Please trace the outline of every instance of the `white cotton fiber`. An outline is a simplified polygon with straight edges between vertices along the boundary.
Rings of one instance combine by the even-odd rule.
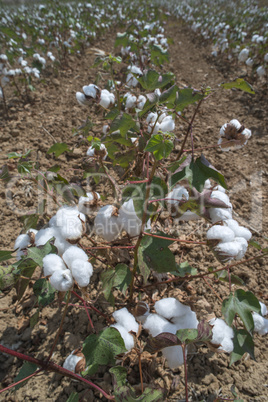
[[[188,328],[192,329],[196,329],[198,325],[198,321],[196,317],[196,313],[192,311],[191,311],[186,314],[182,316],[172,318],[172,322],[176,327],[177,330],[182,329],[186,329]]]
[[[44,276],[48,276],[52,275],[55,271],[61,270],[62,271],[67,269],[67,268],[63,261],[61,257],[56,254],[47,254],[43,259],[43,266]]]
[[[119,218],[122,225],[122,229],[124,230],[132,237],[139,235],[140,233],[142,222],[138,217],[135,211],[133,199],[131,199],[123,203],[119,210]]]
[[[221,191],[217,190],[213,191],[212,192],[210,198],[211,196],[211,198],[220,200],[225,203],[228,207],[232,208],[232,204],[230,202],[229,198],[227,194]]]
[[[189,198],[189,194],[187,190],[182,186],[176,186],[172,191],[168,193],[166,197],[167,199],[167,204],[174,205],[178,205],[180,200],[188,200]]]
[[[217,254],[221,257],[223,261],[226,261],[231,260],[237,256],[241,250],[241,246],[238,242],[232,241],[234,242],[219,243],[214,249]]]
[[[235,235],[235,237],[242,237],[246,240],[249,241],[252,235],[250,231],[246,228],[242,226],[239,225],[238,222],[233,219],[229,219],[225,221],[224,220],[224,225],[228,226],[231,230],[232,229]]]
[[[30,243],[30,238],[28,234],[22,234],[17,237],[15,242],[14,247],[15,251],[17,249],[21,250],[27,248]]]
[[[70,270],[66,269],[67,270],[59,270],[54,272],[50,278],[50,282],[51,286],[55,288],[56,290],[64,292],[68,291],[73,285],[73,278]]]
[[[87,194],[86,192],[86,197],[82,196],[79,199],[78,206],[78,210],[83,213],[83,214],[88,215],[92,212],[92,205],[91,205],[94,201],[94,195],[92,192],[88,192]],[[97,199],[100,199],[100,197],[99,193],[95,192],[95,195]]]
[[[124,341],[127,351],[130,351],[134,346],[134,337],[130,334],[128,332],[123,326],[117,323],[110,326],[118,330],[121,336]]]
[[[242,237],[235,237],[234,242],[239,245],[239,250],[237,256],[234,258],[237,260],[242,259],[244,256],[247,250],[248,245],[246,239]]]
[[[169,298],[164,298],[156,302],[154,306],[156,313],[167,319],[170,319],[174,317],[179,317],[186,314],[191,312],[191,308],[188,306],[184,305],[177,300],[177,299],[171,297]]]
[[[253,312],[252,317],[253,315],[254,327],[254,331],[258,333],[260,335],[264,335],[268,333],[268,319],[265,318],[259,314],[255,312]]]
[[[133,331],[136,333],[138,332],[139,326],[139,325],[135,319],[135,317],[126,309],[128,308],[123,308],[119,310],[118,310],[113,313],[113,316],[117,323],[118,323],[124,327],[129,333],[129,331]]]
[[[56,216],[56,225],[61,235],[64,239],[71,240],[76,240],[82,237],[84,228],[83,224],[84,224],[86,220],[85,215],[81,212],[75,207],[64,206],[57,211]]]
[[[162,349],[162,353],[165,358],[167,359],[167,363],[169,367],[169,368],[173,369],[176,368],[184,363],[183,358],[183,354],[181,346],[172,346],[170,347],[169,347]]]
[[[157,314],[149,314],[146,319],[145,323],[143,324],[143,328],[149,330],[150,334],[154,337],[158,335],[163,332],[168,332],[174,334],[176,333],[176,326],[168,321],[164,318]]]
[[[57,231],[56,229],[52,227],[47,227],[49,228],[39,230],[37,234],[35,236],[35,244],[36,246],[40,246],[46,244],[51,238],[56,237],[57,233]]]
[[[91,263],[80,259],[75,259],[71,264],[71,270],[73,277],[77,283],[80,287],[85,287],[90,283],[90,279],[93,273],[93,268]]]
[[[232,338],[234,337],[234,333],[232,328],[227,325],[224,320],[218,318],[210,320],[210,324],[213,325],[212,332],[213,336],[211,342],[214,344],[221,344],[224,338]]]
[[[119,235],[121,231],[121,222],[119,218],[118,220],[118,216],[114,215],[115,207],[111,205],[107,205],[99,209],[94,222],[94,230],[97,235],[102,237],[107,241],[109,242],[115,240]]]
[[[70,268],[72,264],[73,261],[78,260],[88,261],[88,257],[86,253],[80,248],[76,246],[70,246],[64,253],[62,256],[62,258],[67,266]]]
[[[227,219],[232,219],[232,212],[230,208],[209,208],[209,212],[211,220],[213,224],[218,222],[220,221],[224,221]]]
[[[174,130],[175,128],[175,123],[171,115],[168,115],[170,116],[166,116],[160,123],[160,125],[159,129],[163,132],[169,132]]]
[[[207,239],[210,240],[218,240],[224,243],[226,242],[233,241],[235,237],[233,230],[228,227],[223,226],[219,225],[213,225],[207,232]]]
[[[61,257],[65,251],[72,245],[62,237],[59,233],[57,233],[55,239],[54,244],[58,251],[58,253]]]
[[[77,364],[83,357],[79,356],[73,354],[74,350],[66,359],[64,362],[63,367],[64,368],[75,373],[75,369]]]
[[[267,314],[267,308],[265,304],[261,302],[259,302],[259,303],[261,307],[261,312],[262,316],[268,315]]]
[[[234,347],[233,340],[231,338],[225,337],[221,342],[221,347],[220,345],[219,350],[224,350],[225,352],[230,353],[233,351]]]

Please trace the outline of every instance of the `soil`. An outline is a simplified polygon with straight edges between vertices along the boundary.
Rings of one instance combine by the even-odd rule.
[[[81,91],[82,86],[93,82],[98,70],[91,67],[95,58],[94,50],[89,49],[84,56],[70,56],[64,68],[60,69],[57,76],[47,76],[32,95],[32,102],[24,103],[10,94],[8,99],[10,118],[0,122],[1,148],[0,165],[6,163],[8,152],[24,152],[28,149],[32,149],[32,157],[38,160],[43,171],[57,163],[61,165],[63,176],[75,183],[80,183],[79,172],[88,145],[78,136],[72,135],[88,115],[87,109],[79,106],[75,98],[76,91]],[[265,82],[253,82],[256,95],[251,95],[237,90],[219,91],[204,102],[194,124],[193,132],[195,148],[214,145],[217,141],[220,127],[226,122],[236,118],[252,131],[252,137],[243,149],[224,153],[217,148],[205,149],[203,153],[217,169],[223,172],[230,190],[230,197],[238,222],[251,230],[255,239],[264,245],[263,237],[267,234],[267,207],[266,202],[267,155],[266,150],[268,117],[265,102]],[[235,386],[238,398],[248,401],[267,401],[268,371],[268,349],[264,337],[254,334],[256,362],[246,353],[241,360],[229,367],[229,355],[214,353],[205,346],[188,352],[188,377],[189,399],[195,401],[215,401],[217,397],[232,398],[231,387]],[[47,356],[54,340],[63,308],[56,302],[41,310],[40,321],[34,327],[30,328],[30,318],[36,310],[30,287],[21,302],[17,304],[15,289],[1,297],[0,322],[0,343],[41,359]],[[177,83],[199,88],[203,85],[215,88],[221,83],[247,74],[239,65],[227,63],[223,58],[216,62],[210,59],[210,44],[203,43],[182,23],[170,19],[166,26],[166,34],[175,41],[170,47],[170,61],[163,70],[175,72]],[[229,294],[228,284],[207,278],[189,283],[154,286],[145,293],[144,300],[156,300],[160,297],[173,296],[191,305],[200,320],[213,312],[220,316],[221,300]],[[12,205],[7,205],[5,188],[1,183],[1,232],[0,237],[1,249],[12,249],[16,238],[22,230],[22,223],[16,211],[11,209],[15,206],[22,212],[36,207],[36,190],[31,182],[25,178],[12,187]],[[51,373],[30,379],[26,385],[17,391],[1,393],[0,400],[11,401],[66,401],[71,392],[85,390],[84,386]],[[145,387],[150,385],[159,386],[167,390],[166,401],[179,401],[185,398],[183,368],[169,369],[159,353],[157,358],[142,361]],[[70,305],[61,336],[52,359],[60,365],[70,352],[79,346],[91,331],[84,309]],[[233,268],[233,272],[245,281],[247,289],[251,291],[262,301],[267,303],[268,295],[267,290],[268,276],[264,257]],[[206,252],[199,246],[176,245],[173,249],[178,259],[188,260],[201,273],[211,266],[216,269],[220,266],[211,252]],[[2,388],[10,385],[19,371],[22,361],[0,354]],[[112,309],[102,296],[98,276],[100,268],[97,264],[90,289],[90,298],[100,310],[112,313]],[[108,391],[112,391],[111,375],[104,366],[91,380]],[[57,159],[47,151],[55,142],[66,142],[75,152],[64,153]],[[96,48],[109,52],[113,49],[115,32],[111,32],[94,44]],[[129,382],[140,389],[137,363],[128,359],[124,363],[129,369]],[[182,237],[196,228],[196,224],[174,222],[172,233]],[[80,395],[80,401],[95,401],[104,400],[101,394],[90,389]],[[91,318],[97,331],[107,326],[105,321],[94,313]],[[101,127],[99,115],[90,134],[100,137]],[[127,260],[127,256],[104,253],[101,258]],[[201,224],[196,234],[200,239],[205,238],[207,224]],[[182,137],[186,126],[178,121],[176,131]],[[107,183],[100,183],[99,189],[108,193]],[[257,251],[250,247],[246,257],[254,256]],[[190,108],[185,116],[190,118],[194,108]],[[48,221],[45,216],[39,223],[40,227]],[[37,271],[34,275],[37,279],[41,273]],[[189,140],[186,147],[192,148]],[[11,159],[8,166],[14,165]],[[104,79],[106,73],[101,71]],[[72,299],[74,305],[78,300]]]

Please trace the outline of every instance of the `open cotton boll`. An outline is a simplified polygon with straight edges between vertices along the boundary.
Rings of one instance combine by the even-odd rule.
[[[214,190],[222,192],[222,193],[226,193],[226,189],[220,185],[218,184],[214,189]]]
[[[63,366],[63,368],[73,372],[75,373],[79,373],[78,372],[76,369],[77,365],[80,361],[85,359],[86,358],[79,353],[78,355],[74,354],[75,350],[65,359]]]
[[[54,272],[50,278],[50,283],[52,287],[59,291],[64,292],[68,291],[73,285],[73,278],[70,270],[66,269],[64,270],[58,270]]]
[[[219,243],[214,249],[218,257],[221,261],[226,262],[232,260],[236,257],[238,256],[242,249],[241,245],[237,242],[236,241],[232,241],[232,242]]]
[[[141,110],[142,110],[146,102],[146,97],[142,95],[139,95],[137,101],[137,108]]]
[[[176,333],[176,326],[168,321],[164,318],[157,314],[150,313],[147,317],[143,325],[143,328],[149,330],[150,334],[154,337],[158,335],[163,332],[168,332],[174,334]]]
[[[97,235],[102,237],[109,242],[115,240],[119,235],[121,231],[121,221],[118,216],[116,216],[117,212],[115,207],[111,205],[106,205],[99,210],[95,218],[94,225],[94,230]]]
[[[78,260],[88,261],[88,257],[86,253],[80,248],[76,246],[71,246],[63,253],[62,258],[67,266],[70,268],[72,264],[73,261]]]
[[[76,92],[76,99],[80,105],[84,105],[83,106],[88,104],[88,101],[86,97],[83,93],[79,92]]]
[[[21,250],[27,248],[30,243],[30,236],[27,234],[22,234],[18,236],[15,241],[14,247],[15,251],[17,249]]]
[[[110,105],[115,103],[115,96],[107,90],[105,89],[101,91],[100,101],[99,103],[103,108],[107,109]]]
[[[252,67],[254,63],[254,60],[252,58],[248,58],[245,63],[247,63],[245,64],[249,67]]]
[[[196,313],[192,311],[191,311],[181,316],[172,318],[171,320],[174,325],[175,325],[177,330],[189,328],[196,329],[198,325],[198,321],[196,317]]]
[[[129,331],[133,331],[136,333],[138,332],[139,326],[139,325],[135,319],[135,317],[126,309],[128,308],[123,308],[119,310],[118,310],[113,313],[113,316],[117,323],[118,323],[124,327],[129,333]]]
[[[217,199],[225,203],[228,207],[232,208],[232,204],[230,202],[229,198],[227,194],[221,191],[217,190],[214,191],[213,190],[210,196],[210,197],[214,199]]]
[[[242,237],[246,240],[248,241],[251,239],[252,235],[250,231],[246,228],[242,226],[240,226],[238,222],[233,219],[229,219],[224,221],[224,225],[225,225],[234,231],[235,237]]]
[[[56,237],[57,233],[58,233],[55,227],[49,227],[44,229],[39,230],[37,234],[35,236],[35,244],[36,246],[40,246],[46,244],[51,238]]]
[[[97,203],[100,198],[100,194],[96,192],[88,192],[87,194],[86,192],[86,197],[82,196],[79,198],[78,207],[78,211],[79,211],[86,215],[90,214],[94,205],[97,205]]]
[[[92,146],[89,147],[87,151],[87,156],[92,157],[96,156],[100,156],[103,160],[105,160],[108,154],[107,150],[104,144],[101,144],[99,149],[98,150]]]
[[[169,132],[174,130],[175,128],[175,123],[172,117],[173,116],[166,116],[160,124],[160,125],[159,129],[163,132]]]
[[[208,230],[206,235],[208,240],[218,240],[224,243],[233,241],[235,237],[233,230],[228,227],[223,226],[219,225],[214,225]]]
[[[122,229],[124,230],[132,237],[139,235],[140,233],[142,222],[138,217],[135,211],[133,199],[129,199],[129,200],[123,203],[119,210],[119,218],[122,225]]]
[[[233,329],[226,324],[225,321],[219,318],[215,318],[211,320],[210,321],[210,325],[213,325],[212,330],[212,338],[211,343],[218,345],[218,344],[222,344],[222,342],[224,338],[231,339],[235,336],[234,335]]]
[[[98,87],[93,84],[91,84],[87,86],[83,86],[83,91],[86,96],[91,97],[95,99],[97,94],[98,89],[99,91]]]
[[[189,194],[187,190],[182,186],[176,186],[172,191],[167,194],[166,199],[167,197],[166,203],[169,204],[174,205],[178,205],[180,200],[188,200],[189,198]]]
[[[129,94],[127,94],[126,99],[126,103],[125,105],[126,109],[131,109],[135,106],[137,99],[137,97],[133,95]]]
[[[65,251],[72,245],[62,237],[59,232],[56,235],[54,243],[54,245],[57,249],[58,251],[58,255],[62,256]]]
[[[47,254],[43,259],[43,268],[44,276],[48,276],[52,275],[55,271],[62,270],[62,271],[67,269],[66,264],[65,266],[64,262],[61,257],[56,254]]]
[[[191,308],[181,303],[176,299],[172,297],[168,297],[170,298],[164,298],[156,302],[154,306],[156,313],[167,319],[170,319],[174,317],[179,317],[186,314],[191,312]]]
[[[241,62],[245,62],[247,59],[249,55],[249,49],[245,48],[243,49],[242,49],[238,56],[238,60]]]
[[[134,337],[130,334],[128,332],[123,326],[118,323],[111,325],[110,327],[114,328],[118,330],[124,342],[125,346],[125,347],[129,352],[134,346]]]
[[[264,66],[259,66],[256,71],[258,76],[260,77],[260,78],[265,76],[266,72]]]
[[[221,350],[226,351],[224,352],[231,353],[233,351],[234,347],[233,340],[231,338],[225,337],[221,342],[221,346],[217,349]]]
[[[91,263],[87,261],[77,259],[72,262],[70,267],[73,277],[77,283],[80,287],[85,287],[90,283],[90,279],[93,273],[93,268]]]
[[[227,220],[228,219],[232,219],[232,215],[231,208],[225,209],[227,208],[209,208],[209,213],[211,220],[213,224],[218,222]]]
[[[260,335],[264,335],[268,333],[268,319],[265,318],[259,314],[255,312],[253,312],[252,317],[253,315],[254,327],[254,331],[258,333]]]
[[[262,316],[268,315],[267,314],[267,308],[265,304],[261,302],[259,302],[259,303],[261,307],[261,312]]]
[[[162,353],[165,358],[166,358],[168,366],[172,369],[176,368],[184,363],[183,356],[183,354],[181,346],[170,346],[172,347],[167,347],[162,349]]]
[[[84,231],[84,227],[83,223],[85,223],[86,219],[84,214],[75,207],[64,206],[58,210],[56,214],[56,224],[61,236],[65,239],[70,240],[76,240],[82,237]]]
[[[245,238],[241,237],[235,237],[234,242],[239,245],[239,249],[238,253],[235,258],[237,260],[242,259],[244,256],[247,250],[248,244]]]

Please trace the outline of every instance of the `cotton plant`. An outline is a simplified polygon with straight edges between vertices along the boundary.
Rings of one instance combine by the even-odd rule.
[[[76,92],[76,98],[79,104],[84,105],[88,105],[94,101],[101,106],[106,109],[110,107],[115,104],[115,98],[114,94],[105,89],[101,89],[97,86],[93,84],[88,84],[90,85],[83,86],[83,93],[81,92]]]
[[[241,148],[246,145],[248,140],[251,136],[251,130],[245,128],[238,120],[234,119],[229,122],[230,123],[225,123],[220,130],[220,138],[218,144],[223,151],[236,150]]]
[[[106,148],[105,144],[102,143],[98,146],[93,146],[93,145],[88,148],[87,152],[87,156],[91,158],[96,157],[101,159],[104,160],[107,158],[108,154],[107,148]]]

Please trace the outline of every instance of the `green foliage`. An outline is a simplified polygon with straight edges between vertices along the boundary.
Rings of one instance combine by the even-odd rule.
[[[127,113],[123,113],[122,115],[116,117],[113,121],[110,128],[109,133],[115,132],[115,131],[119,130],[119,131],[122,136],[127,134],[128,131],[135,128],[136,127],[136,123],[134,119],[128,114]]]
[[[161,46],[157,45],[153,45],[151,46],[150,47],[151,56],[150,58],[152,63],[157,66],[160,66],[166,62],[170,61],[169,60],[169,56],[168,51],[163,49]]]
[[[188,275],[196,275],[198,271],[197,270],[197,269],[191,266],[190,265],[186,260],[185,262],[183,262],[178,265],[176,263],[176,271],[170,272],[174,275],[177,276],[184,277]]]
[[[226,83],[222,83],[220,86],[225,89],[230,89],[235,88],[251,94],[255,94],[255,92],[252,87],[248,82],[241,78],[237,78],[237,79],[231,82]]]
[[[241,359],[244,354],[245,353],[249,353],[250,357],[255,360],[254,353],[254,342],[252,337],[249,332],[248,332],[244,329],[237,329],[233,327],[234,332],[234,336],[233,341],[234,347],[230,360],[230,365]]]
[[[82,353],[85,355],[87,368],[83,373],[85,375],[91,375],[95,373],[98,369],[99,365],[107,365],[115,363],[115,356],[120,354],[126,352],[124,342],[118,330],[114,328],[108,328],[97,334],[91,334],[84,340]]]
[[[169,137],[165,134],[166,135],[158,134],[154,134],[150,139],[144,151],[148,152],[152,152],[156,160],[158,161],[164,158],[167,158],[172,151],[174,146],[172,141],[166,137]]]
[[[124,295],[131,281],[131,273],[129,267],[125,264],[121,263],[116,266],[115,269],[110,269],[103,272],[101,276],[101,280],[103,284],[103,292],[106,299],[114,305],[114,298],[112,293],[112,289],[115,288],[119,289]]]
[[[55,296],[56,292],[54,288],[50,285],[50,283],[47,279],[41,278],[36,281],[33,286],[33,290],[38,299],[38,305],[44,307],[48,305],[54,301]]]
[[[37,365],[34,364],[29,362],[24,362],[22,367],[21,368],[19,373],[16,377],[14,381],[15,382],[22,380],[27,377],[34,373],[37,369],[38,368]],[[24,382],[15,386],[15,390],[17,390],[23,386],[24,384]]]
[[[261,310],[260,305],[258,300],[251,292],[242,290],[243,289],[237,289],[234,294],[230,293],[229,298],[224,300],[222,306],[222,313],[224,316],[226,322],[230,327],[236,315],[240,317],[247,331],[250,333],[254,330],[254,323],[252,315],[252,311],[258,312],[259,314]]]
[[[37,247],[32,247],[28,249],[28,251],[27,258],[28,258],[35,262],[38,266],[43,267],[43,258],[48,254],[52,253],[56,253],[57,251],[56,247],[52,244],[50,243],[53,238],[48,241],[47,241],[45,245]]]
[[[13,274],[14,269],[13,265],[8,265],[10,266],[0,266],[0,289],[1,291],[5,290],[14,286],[18,277],[17,276]]]
[[[204,97],[205,96],[201,93],[191,88],[185,88],[183,89],[179,89],[178,94],[175,101],[175,108],[176,112],[182,112],[185,108],[194,103],[203,99]]]
[[[149,69],[149,70],[144,73],[141,77],[136,77],[139,82],[144,89],[149,91],[153,91],[158,88],[164,88],[174,80],[174,74],[172,73],[159,74],[157,71]]]
[[[80,398],[80,396],[77,392],[73,391],[68,398],[66,402],[79,402]]]
[[[56,143],[52,145],[47,152],[49,154],[54,153],[56,158],[57,158],[62,154],[67,151],[71,151],[66,143]]]
[[[9,251],[7,250],[0,250],[0,262],[5,261],[14,257],[12,254],[14,253],[14,250]]]

